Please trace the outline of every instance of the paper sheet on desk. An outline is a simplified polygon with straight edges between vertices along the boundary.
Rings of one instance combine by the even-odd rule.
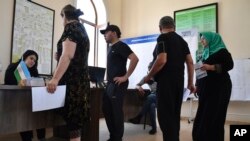
[[[32,112],[47,110],[62,107],[64,106],[66,93],[66,86],[64,85],[60,86],[57,86],[57,87],[56,91],[52,94],[47,92],[47,91],[46,87],[32,87]]]
[[[183,101],[187,101],[187,97],[188,98],[190,94],[190,90],[186,88],[184,88],[183,99]]]

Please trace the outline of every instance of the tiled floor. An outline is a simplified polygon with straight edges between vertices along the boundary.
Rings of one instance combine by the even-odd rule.
[[[125,123],[125,130],[124,137],[124,141],[162,141],[162,134],[158,126],[158,130],[157,133],[154,135],[149,135],[148,132],[150,130],[150,126],[146,126],[146,128],[144,131],[142,123],[141,125],[134,125],[129,123]],[[183,141],[192,141],[192,135],[191,137],[192,127],[194,125],[188,123],[187,120],[183,120],[181,121],[180,140]],[[100,119],[100,137],[99,141],[106,141],[109,137],[109,133],[106,126],[104,119]],[[19,135],[20,134],[12,134],[8,135],[0,136],[0,141],[21,141]],[[46,140],[49,141],[65,141],[57,138],[50,138],[53,136],[52,131],[52,129],[47,129],[47,137],[51,139]],[[225,141],[229,141],[229,123],[226,123],[225,128]],[[33,141],[37,141],[35,138]]]
[[[159,125],[158,128],[157,133],[154,135],[149,135],[148,132],[151,129],[150,126],[146,126],[146,128],[144,131],[143,126],[144,125],[135,125],[128,123],[126,123],[125,126],[124,141],[162,141],[162,134],[159,128]],[[189,124],[187,120],[182,120],[181,123],[180,137],[180,141],[192,141],[192,136],[191,136],[193,124]],[[106,125],[104,120],[101,120],[100,125],[100,141],[106,141],[108,138],[109,133],[108,133]],[[229,126],[227,123],[225,126],[225,141],[229,141]]]

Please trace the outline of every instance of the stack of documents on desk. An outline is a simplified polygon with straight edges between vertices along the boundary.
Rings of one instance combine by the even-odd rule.
[[[45,83],[43,78],[33,77],[29,78],[31,79],[27,79],[26,84],[26,86],[45,86]]]
[[[65,102],[66,92],[66,86],[64,85],[60,86],[57,86],[57,87],[56,91],[52,94],[47,92],[47,91],[46,87],[32,87],[32,110],[33,112],[46,110],[53,109],[61,107],[63,107]]]

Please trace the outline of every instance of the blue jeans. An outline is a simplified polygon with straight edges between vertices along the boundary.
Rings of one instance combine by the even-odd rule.
[[[156,94],[154,93],[150,93],[147,97],[145,102],[143,106],[141,111],[140,111],[139,115],[143,116],[147,114],[148,112],[150,116],[150,121],[153,129],[156,129]]]

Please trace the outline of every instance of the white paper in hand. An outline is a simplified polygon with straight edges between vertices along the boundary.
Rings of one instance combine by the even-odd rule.
[[[186,88],[184,88],[183,97],[183,101],[187,101],[187,97],[188,98],[190,94],[190,90]]]
[[[52,94],[47,92],[47,91],[46,87],[32,87],[32,112],[47,110],[62,107],[64,106],[66,93],[66,86],[64,85],[60,86],[57,86],[57,87],[56,91]]]
[[[199,62],[194,65],[196,77],[196,79],[200,79],[207,76],[207,72],[203,70],[201,70],[202,65],[203,65],[201,61]]]

